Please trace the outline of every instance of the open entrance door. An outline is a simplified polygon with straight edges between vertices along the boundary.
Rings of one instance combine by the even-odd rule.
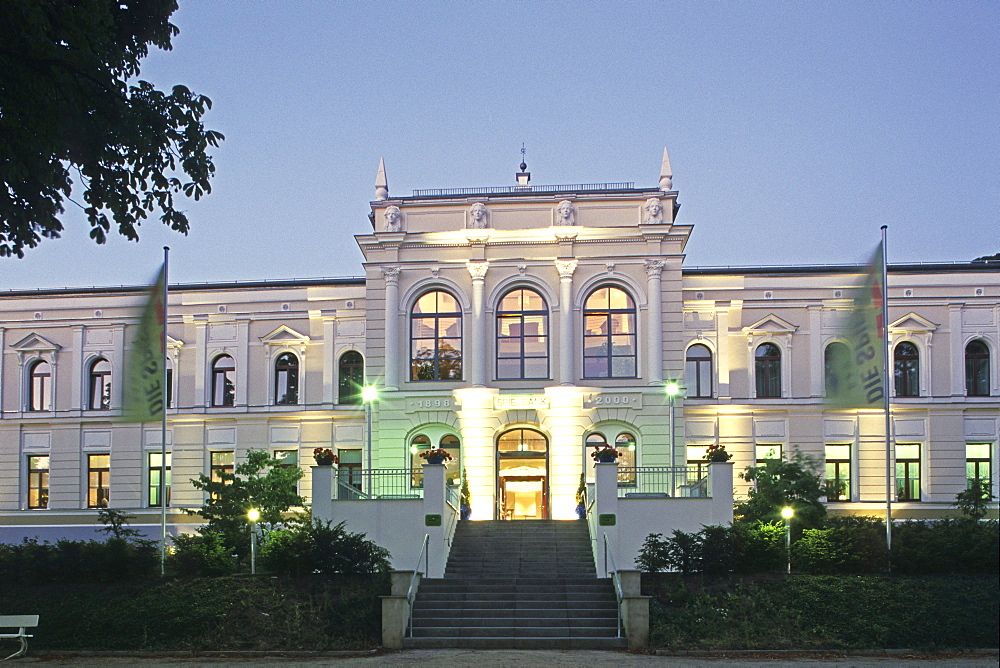
[[[501,476],[500,481],[500,508],[503,515],[501,519],[510,520],[541,519],[547,519],[547,493],[544,476]]]
[[[502,433],[497,441],[497,519],[508,520],[548,519],[547,466],[548,462],[547,439],[539,431],[518,428]]]

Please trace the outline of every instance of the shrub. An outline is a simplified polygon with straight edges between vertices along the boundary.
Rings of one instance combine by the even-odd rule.
[[[309,523],[295,528],[272,532],[261,550],[261,556],[266,567],[274,572],[295,575],[310,573],[341,573],[350,574],[373,573],[385,573],[390,570],[389,551],[366,539],[366,534],[346,532],[344,521],[332,527],[330,523],[314,519]]]
[[[26,539],[20,544],[0,545],[0,581],[23,584],[111,582],[150,577],[157,573],[158,551],[156,544],[151,541],[129,541],[117,538],[111,538],[106,541],[80,541],[60,540],[54,545],[47,542],[41,543],[34,539]]]
[[[785,544],[785,529],[782,523],[760,523],[748,524],[739,522],[733,524],[733,542],[735,550],[732,571],[739,573],[753,573],[785,570],[787,559]]]
[[[970,574],[995,572],[1000,554],[1000,532],[997,521],[979,521],[964,517],[930,522],[920,521],[909,521],[895,524],[893,528],[892,554],[893,570],[899,573],[961,573]]]
[[[876,518],[853,516],[827,518],[822,529],[805,529],[800,540],[793,542],[791,553],[793,568],[796,572],[823,574],[876,573],[886,571],[888,564],[885,541],[885,523]]]
[[[168,560],[169,567],[178,575],[193,576],[201,575],[208,576],[216,576],[234,573],[236,566],[235,558],[226,547],[224,537],[219,533],[203,529],[199,534],[173,536],[174,549]]]

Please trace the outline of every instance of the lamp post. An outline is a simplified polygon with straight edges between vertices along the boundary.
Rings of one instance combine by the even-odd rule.
[[[367,385],[362,388],[362,399],[365,405],[366,411],[366,445],[367,449],[366,458],[366,468],[368,472],[368,480],[372,481],[371,471],[372,469],[372,441],[372,405],[378,398],[378,391],[375,386]],[[371,489],[364,490],[370,493]],[[369,487],[371,486],[371,482],[369,482]]]
[[[251,575],[256,575],[256,545],[257,541],[256,536],[256,524],[260,518],[260,512],[256,509],[252,508],[246,513],[250,524],[251,538]]]
[[[784,519],[786,532],[786,547],[787,569],[787,573],[791,574],[791,556],[790,552],[791,536],[790,532],[791,520],[794,515],[794,510],[791,506],[782,507],[781,516]]]
[[[670,456],[669,460],[671,469],[675,466],[675,399],[681,392],[681,386],[675,381],[668,381],[665,387],[665,392],[668,398],[670,407],[669,412],[669,440]]]

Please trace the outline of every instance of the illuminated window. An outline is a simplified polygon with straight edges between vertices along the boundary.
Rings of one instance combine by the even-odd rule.
[[[216,451],[211,453],[210,478],[211,482],[224,482],[229,483],[232,479],[227,479],[222,476],[226,475],[231,476],[234,472],[234,451]]]
[[[335,498],[343,500],[357,499],[362,486],[362,451],[358,449],[338,449],[337,454],[339,461],[337,468],[337,487]]]
[[[897,500],[902,501],[921,501],[920,450],[920,444],[896,444],[896,482]]]
[[[43,509],[48,507],[49,493],[49,473],[50,459],[48,455],[28,456],[28,509]]]
[[[160,477],[164,467],[162,467],[163,459],[162,453],[158,452],[150,452],[148,455],[148,478],[149,484],[148,491],[149,507],[160,507]],[[169,506],[171,497],[171,466],[172,454],[167,452],[165,463],[164,492],[165,490],[166,505]]]
[[[992,472],[991,443],[970,443],[966,445],[966,468],[967,486],[971,486],[972,482],[977,479],[981,481],[988,489],[992,489]]]
[[[236,367],[233,358],[228,355],[220,355],[214,361],[212,367],[212,399],[211,406],[216,407],[230,407],[235,405],[235,381]]]
[[[704,457],[707,451],[707,445],[690,445],[686,447],[687,479],[687,484],[692,485],[708,476],[708,467],[709,463]]]
[[[780,461],[782,458],[782,444],[759,444],[755,446],[755,454],[757,465],[762,466],[768,461]]]
[[[410,443],[411,477],[411,486],[416,487],[423,487],[423,478],[422,467],[425,462],[420,456],[421,453],[431,448],[431,442],[428,436],[421,434],[414,436]]]
[[[618,482],[619,486],[636,486],[636,439],[631,433],[625,432],[618,435],[616,439],[615,446],[618,453]]]
[[[988,346],[981,340],[974,340],[967,345],[965,351],[966,378],[967,396],[990,396],[990,356]]]
[[[107,508],[110,498],[110,454],[90,454],[88,458],[88,508]]]
[[[902,342],[895,347],[894,358],[894,374],[896,397],[919,397],[919,355],[917,347],[911,342]]]
[[[89,409],[94,410],[109,410],[111,399],[111,384],[112,378],[110,362],[100,357],[91,364],[89,375]]]
[[[411,381],[444,380],[462,380],[462,315],[457,300],[447,292],[436,290],[423,294],[414,305],[411,315]]]
[[[826,496],[828,501],[849,501],[851,497],[851,450],[850,445],[826,445],[825,450],[825,474]]]
[[[755,371],[756,393],[757,398],[781,398],[781,351],[774,343],[765,343],[757,347],[755,354]]]
[[[298,469],[298,449],[292,449],[290,450],[275,450],[273,455],[275,459],[279,460],[278,468],[285,469]],[[298,484],[296,481],[294,492],[298,494]]]
[[[278,356],[275,362],[275,374],[274,378],[275,384],[274,392],[275,404],[280,405],[293,405],[298,404],[299,382],[299,360],[292,352],[285,352]]]
[[[339,403],[356,405],[362,403],[362,390],[364,383],[364,361],[362,355],[357,351],[352,350],[344,353],[340,358],[338,370]]]
[[[29,375],[30,385],[28,411],[46,411],[51,410],[51,376],[50,365],[46,362],[41,360],[34,363],[31,367]]]
[[[692,398],[712,398],[712,353],[705,345],[696,344],[689,347],[686,354],[685,375],[685,383],[687,387],[687,397]]]
[[[610,286],[596,288],[587,298],[584,307],[584,378],[636,378],[637,372],[636,309],[632,298],[622,289]]]
[[[509,292],[501,299],[496,318],[497,379],[545,379],[549,377],[548,356],[548,309],[542,296],[531,289],[516,289]]]

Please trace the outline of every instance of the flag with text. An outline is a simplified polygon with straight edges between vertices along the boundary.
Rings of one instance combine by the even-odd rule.
[[[122,421],[134,423],[156,421],[162,418],[166,400],[166,389],[164,385],[164,359],[163,338],[165,318],[164,289],[165,270],[164,266],[158,274],[157,279],[149,290],[148,295],[131,349],[126,356]]]

